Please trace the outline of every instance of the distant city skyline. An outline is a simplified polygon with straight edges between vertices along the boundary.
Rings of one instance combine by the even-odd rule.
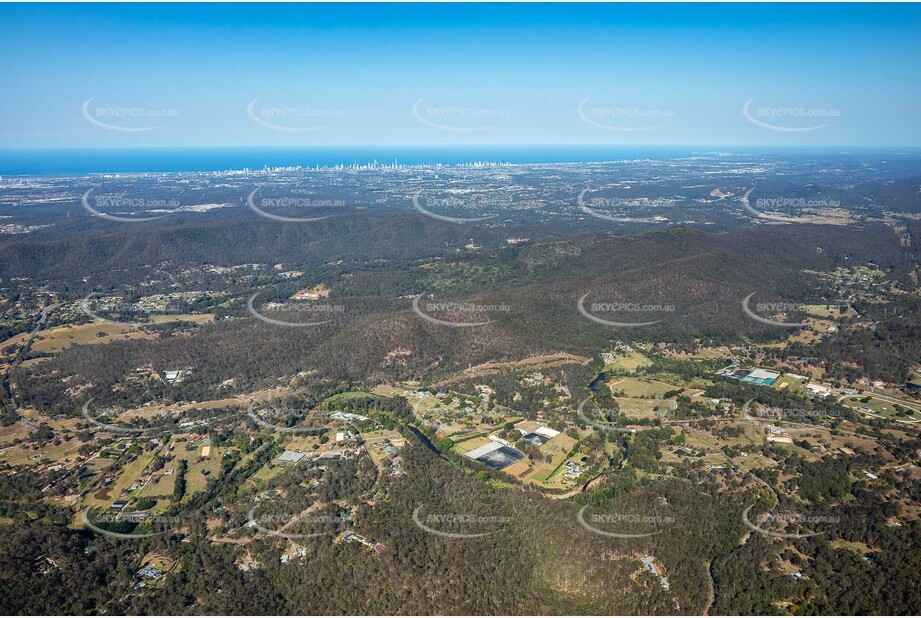
[[[8,60],[3,69],[6,95],[0,99],[0,148],[112,148],[544,145],[770,147],[921,147],[921,119],[917,112],[921,83],[921,6],[878,4],[601,5],[593,4],[423,5],[34,5],[0,6],[0,50]]]

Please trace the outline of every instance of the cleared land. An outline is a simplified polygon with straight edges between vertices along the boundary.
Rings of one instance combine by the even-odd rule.
[[[653,363],[646,356],[638,352],[629,352],[631,353],[617,354],[615,361],[606,365],[605,370],[611,372],[631,373],[642,367],[651,365]]]
[[[617,401],[621,411],[627,416],[633,418],[656,418],[662,416],[668,411],[674,409],[676,405],[674,400],[654,399],[642,399],[623,397],[619,397]]]
[[[567,458],[569,454],[575,446],[577,441],[564,433],[560,434],[552,438],[539,449],[540,453],[545,456],[550,455],[552,459],[548,462],[534,463],[534,471],[527,478],[534,481],[542,483],[546,483],[548,480]]]
[[[915,402],[866,393],[848,396],[842,399],[843,404],[856,409],[867,408],[874,414],[888,418],[898,418],[902,420],[921,420],[921,405]],[[898,416],[897,406],[906,409],[902,416]],[[871,401],[864,401],[868,396]]]
[[[86,324],[61,326],[42,331],[36,335],[31,348],[35,352],[53,354],[58,353],[74,345],[84,345],[101,344],[134,339],[152,339],[156,337],[156,333],[144,331],[142,327],[101,322],[94,322]],[[181,315],[170,315],[152,316],[147,320],[160,324],[183,321],[201,324],[211,322],[214,318],[214,314],[185,314]],[[0,348],[13,344],[22,345],[28,339],[29,333],[22,333],[1,343]]]
[[[665,393],[680,388],[673,385],[662,382],[652,380],[648,381],[644,379],[629,377],[607,382],[612,391],[623,392],[626,397],[633,398],[654,398],[661,399]]]

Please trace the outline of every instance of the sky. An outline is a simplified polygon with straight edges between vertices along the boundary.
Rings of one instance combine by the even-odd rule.
[[[413,4],[204,4],[0,5],[0,148],[163,147],[504,144],[921,147],[921,6],[901,4],[503,4]]]

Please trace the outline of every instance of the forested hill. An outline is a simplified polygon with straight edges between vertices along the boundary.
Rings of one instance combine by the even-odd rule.
[[[478,251],[447,259],[392,259],[363,267],[337,263],[310,270],[310,280],[326,282],[345,311],[328,317],[329,322],[313,328],[286,328],[260,322],[246,313],[245,300],[253,291],[264,290],[266,299],[288,297],[303,283],[273,281],[242,283],[216,311],[231,318],[197,329],[195,337],[161,337],[67,350],[29,371],[18,369],[17,378],[35,405],[66,405],[57,385],[62,376],[88,383],[88,392],[106,402],[128,401],[135,395],[124,377],[144,364],[190,366],[197,369],[176,396],[199,400],[213,396],[215,385],[231,380],[241,392],[305,371],[321,378],[369,383],[401,379],[436,378],[477,363],[562,351],[591,355],[620,329],[594,322],[579,312],[578,301],[585,295],[588,310],[594,302],[652,306],[664,309],[613,315],[628,322],[657,321],[649,326],[630,329],[631,335],[680,343],[702,340],[733,342],[743,337],[766,341],[788,334],[782,329],[754,321],[744,313],[741,300],[755,291],[758,300],[784,300],[800,303],[838,301],[833,283],[814,274],[840,265],[868,261],[870,256],[896,280],[915,258],[887,227],[844,228],[785,226],[711,234],[680,226],[628,237],[594,236]],[[854,359],[878,375],[899,377],[911,369],[907,360],[921,338],[912,335],[917,327],[906,324],[906,329],[871,332],[859,348],[850,344],[849,334],[838,339],[836,356]],[[436,316],[461,322],[493,320],[483,327],[450,328],[423,319],[410,308],[412,295],[429,293],[433,301],[455,301],[490,307],[505,306],[508,310],[499,313],[441,312]],[[400,235],[414,233],[405,229],[391,232]]]

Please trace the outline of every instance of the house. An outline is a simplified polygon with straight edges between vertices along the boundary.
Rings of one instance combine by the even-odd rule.
[[[347,542],[351,542],[356,541],[362,543],[366,543],[367,539],[359,534],[352,532],[347,532],[343,537],[343,541]]]
[[[660,584],[664,589],[669,590],[670,588],[670,584],[667,577],[665,568],[660,564],[658,562],[654,556],[646,555],[641,560],[651,574],[659,578]]]
[[[175,384],[180,382],[192,373],[188,370],[168,370],[164,372],[164,378],[167,383],[171,384]]]
[[[60,570],[59,563],[53,558],[46,556],[40,556],[36,560],[36,568],[40,574],[45,575],[56,570]]]
[[[285,450],[276,460],[284,464],[295,464],[305,457],[305,453],[295,450]]]
[[[820,396],[824,398],[831,396],[831,387],[827,385],[810,383],[806,387],[808,392],[816,396]]]
[[[347,532],[342,538],[343,542],[349,543],[353,542],[357,542],[374,551],[377,553],[382,553],[386,548],[383,544],[369,540],[366,538],[353,532]]]
[[[581,465],[573,461],[566,461],[564,465],[565,470],[563,474],[564,478],[570,479],[574,478],[578,478],[584,471],[584,466]]]
[[[152,566],[148,565],[139,570],[137,574],[139,577],[146,578],[155,579],[159,578],[163,574],[160,570]]]
[[[508,447],[513,445],[508,441],[495,435],[489,435],[488,438],[492,441]]]
[[[371,419],[366,416],[361,415],[352,413],[347,413],[338,411],[330,414],[330,417],[334,419],[346,421],[367,421]]]
[[[779,373],[758,368],[753,370],[746,376],[740,379],[745,382],[761,385],[771,385],[780,375]]]
[[[560,432],[545,426],[540,426],[532,432],[547,438],[551,439],[557,436]]]
[[[128,504],[128,500],[119,500],[110,505],[110,510],[118,511],[122,511]]]

